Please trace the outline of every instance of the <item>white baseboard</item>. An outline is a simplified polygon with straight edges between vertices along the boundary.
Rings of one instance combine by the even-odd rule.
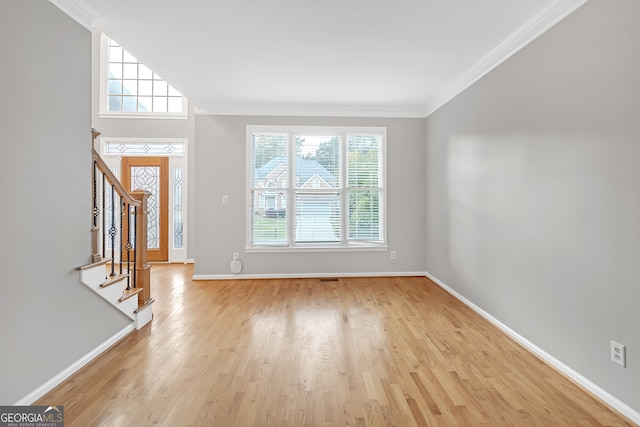
[[[15,403],[16,406],[26,406],[31,405],[37,400],[67,379],[76,372],[101,354],[134,330],[134,325],[131,323],[78,360],[48,381]]]
[[[378,272],[356,273],[296,273],[274,274],[236,274],[193,275],[191,280],[231,280],[254,279],[298,279],[321,278],[360,277],[387,277],[400,276],[405,277],[418,276],[423,277],[427,273],[423,271],[415,272]]]
[[[427,272],[426,276],[439,286],[476,312],[508,335],[513,339],[535,354],[547,363],[564,374],[578,384],[624,416],[636,423],[640,425],[640,412],[635,410],[580,374],[522,336],[457,292],[445,284],[434,276]]]

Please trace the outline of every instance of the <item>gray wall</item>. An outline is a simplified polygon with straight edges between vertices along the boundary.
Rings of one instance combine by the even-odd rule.
[[[5,0],[0,3],[0,50],[3,58],[0,79],[4,84],[0,104],[0,162],[0,198],[2,205],[0,212],[0,253],[3,293],[0,304],[0,405],[14,404],[125,327],[130,321],[81,283],[75,267],[88,263],[90,254],[91,126],[91,33],[45,0]]]
[[[142,138],[188,138],[188,191],[187,198],[188,202],[187,209],[188,214],[187,221],[187,257],[192,259],[193,247],[193,237],[194,229],[188,225],[193,224],[194,218],[193,200],[194,184],[194,158],[195,154],[194,143],[194,104],[188,103],[189,114],[187,119],[106,118],[99,118],[100,86],[101,82],[100,75],[100,47],[101,31],[94,30],[92,37],[92,48],[93,52],[92,63],[92,127],[101,133],[101,137]]]
[[[195,230],[195,275],[231,275],[229,267],[233,252],[239,252],[244,265],[243,274],[276,274],[281,275],[346,273],[423,272],[425,256],[424,234],[425,196],[424,171],[424,121],[420,119],[388,119],[221,116],[197,115],[196,120],[196,159]],[[397,251],[397,260],[391,260],[388,252],[309,253],[245,253],[246,229],[246,128],[248,124],[383,126],[387,126],[388,231],[387,235],[390,249]],[[222,205],[222,197],[229,194],[229,205]]]
[[[638,411],[640,407],[640,309],[640,191],[640,81],[637,74],[640,67],[640,2],[633,0],[592,0],[439,110],[426,120],[427,271],[517,332]],[[627,345],[628,367],[624,369],[610,362],[610,339]]]

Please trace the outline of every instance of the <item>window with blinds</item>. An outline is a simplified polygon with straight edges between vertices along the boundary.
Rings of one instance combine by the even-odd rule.
[[[247,130],[248,152],[248,243],[248,248],[354,248],[377,247],[385,245],[384,204],[385,148],[386,128],[286,127],[249,126]]]
[[[349,239],[360,241],[378,241],[380,237],[380,211],[382,195],[382,137],[378,135],[356,134],[347,134],[347,147],[348,197],[349,208],[348,217],[348,227]]]
[[[257,133],[252,135],[250,148],[251,158],[250,201],[251,233],[251,243],[261,245],[286,245],[288,241],[288,231],[286,215],[286,199],[288,159],[288,135],[284,133]]]

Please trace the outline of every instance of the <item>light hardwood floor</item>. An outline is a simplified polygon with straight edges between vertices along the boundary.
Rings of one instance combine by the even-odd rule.
[[[531,354],[426,278],[349,278],[332,281],[310,279],[214,281],[191,281],[192,267],[180,265],[155,265],[152,269],[152,295],[156,300],[152,325],[131,334],[36,403],[44,405],[64,405],[67,426],[359,426],[633,426]]]

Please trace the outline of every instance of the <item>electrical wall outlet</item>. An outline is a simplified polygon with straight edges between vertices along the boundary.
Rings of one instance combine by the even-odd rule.
[[[611,341],[611,360],[615,363],[623,367],[626,367],[626,350],[625,346],[612,340]]]
[[[238,252],[234,252],[233,255],[233,260],[235,261],[239,260],[239,254]]]
[[[395,259],[397,258],[397,254],[396,251],[391,251],[390,253],[390,257],[391,259]]]

